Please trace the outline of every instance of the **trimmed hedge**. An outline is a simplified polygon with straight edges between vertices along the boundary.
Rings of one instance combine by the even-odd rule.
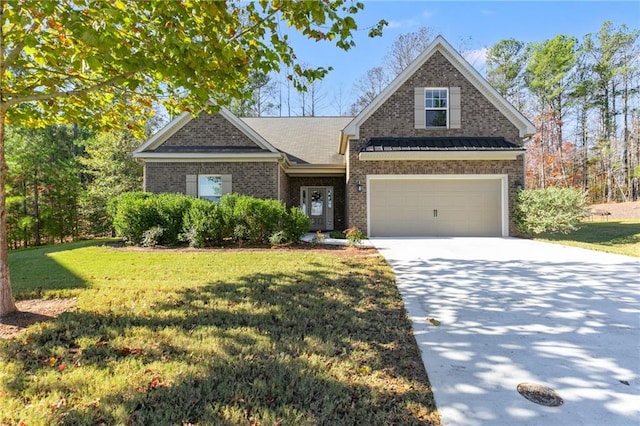
[[[140,244],[151,245],[155,244],[172,245],[187,243],[193,247],[208,247],[222,244],[225,241],[247,242],[251,244],[262,244],[270,242],[285,242],[296,241],[309,229],[310,221],[298,207],[288,209],[278,200],[265,200],[243,195],[233,194],[224,195],[218,204],[179,194],[154,194],[139,192],[132,192],[123,194],[109,201],[108,211],[117,234],[130,244]]]
[[[527,236],[533,236],[545,233],[567,233],[578,229],[582,220],[587,216],[585,207],[586,203],[586,194],[574,188],[549,187],[544,189],[536,189],[519,191],[516,200],[514,219],[522,233]]]

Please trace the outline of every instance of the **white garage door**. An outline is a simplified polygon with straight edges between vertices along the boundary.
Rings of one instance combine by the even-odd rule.
[[[403,178],[401,179],[370,179],[369,184],[369,204],[370,236],[395,236],[502,236],[502,200],[501,179],[445,179]]]

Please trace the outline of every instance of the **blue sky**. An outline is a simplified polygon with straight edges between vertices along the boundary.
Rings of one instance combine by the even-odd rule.
[[[384,55],[397,35],[417,30],[421,26],[429,27],[445,37],[453,46],[475,53],[470,62],[482,72],[484,68],[483,52],[500,40],[513,37],[524,42],[544,41],[559,34],[572,35],[581,40],[585,34],[597,32],[604,21],[608,20],[617,25],[625,24],[634,29],[640,28],[640,1],[538,1],[534,2],[514,1],[466,1],[364,1],[365,9],[355,17],[360,28],[368,27],[383,19],[389,22],[381,38],[368,39],[366,30],[358,31],[355,40],[357,46],[345,53],[329,43],[314,43],[297,36],[293,38],[297,56],[300,60],[316,66],[331,66],[335,69],[323,80],[322,88],[326,93],[322,115],[337,115],[332,103],[334,92],[341,86],[345,97],[351,98],[353,83],[369,69],[382,64]]]

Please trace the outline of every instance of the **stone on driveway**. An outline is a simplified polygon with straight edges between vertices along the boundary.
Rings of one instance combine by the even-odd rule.
[[[640,425],[640,259],[551,244],[508,238],[441,238],[399,239],[375,238],[371,241],[392,266],[425,364],[444,426],[459,425]],[[561,405],[550,407],[530,401],[518,392],[519,384],[523,394],[543,402],[554,402],[539,389],[550,389],[563,400]]]

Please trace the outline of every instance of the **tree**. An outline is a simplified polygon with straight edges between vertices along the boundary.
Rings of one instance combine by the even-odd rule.
[[[521,90],[523,86],[523,74],[526,61],[525,50],[525,43],[511,38],[500,41],[490,48],[487,55],[487,78],[490,84],[504,97],[520,110],[524,107]]]
[[[620,175],[629,187],[634,164],[629,163],[630,144],[628,123],[630,115],[629,100],[631,96],[638,93],[638,83],[633,83],[633,75],[637,80],[638,62],[638,48],[637,43],[640,36],[640,30],[629,30],[624,24],[617,29],[610,21],[605,21],[596,35],[589,34],[585,37],[584,46],[585,54],[591,58],[591,64],[592,78],[591,82],[594,98],[594,103],[599,112],[600,127],[598,136],[604,172],[606,176],[606,195],[607,201],[612,201],[615,186],[619,186],[614,168],[620,163]],[[622,142],[618,142],[618,125],[616,117],[620,112],[616,106],[618,101],[622,102],[623,129]]]
[[[84,172],[87,176],[88,181],[80,203],[85,232],[90,235],[103,235],[108,234],[111,228],[107,212],[107,203],[109,199],[128,191],[139,191],[142,187],[143,166],[132,157],[131,153],[141,142],[131,136],[130,132],[118,131],[101,133],[85,142],[85,153],[79,160],[84,167]]]
[[[246,89],[249,93],[248,98],[233,99],[229,109],[236,115],[242,117],[258,117],[272,114],[278,106],[274,101],[275,93],[278,83],[274,82],[269,75],[258,71],[251,71],[246,85]]]
[[[426,27],[421,27],[416,31],[402,34],[396,37],[388,51],[385,57],[385,67],[394,78],[407,68],[412,61],[421,53],[425,50],[434,39],[436,34],[433,29]]]
[[[80,142],[87,135],[70,125],[57,125],[39,129],[32,129],[12,126],[7,130],[6,145],[7,162],[10,166],[7,192],[13,203],[9,216],[11,224],[8,243],[14,246],[25,245],[39,245],[45,242],[61,241],[67,238],[77,236],[78,226],[77,203],[81,191],[80,168],[77,158]]]
[[[354,90],[356,93],[356,99],[351,106],[350,111],[351,115],[356,115],[361,111],[376,97],[380,94],[389,83],[390,79],[384,68],[378,66],[370,69],[366,74],[358,79],[354,85]]]
[[[251,71],[257,70],[267,74],[279,70],[282,64],[291,67],[291,78],[298,87],[301,78],[321,78],[330,70],[325,68],[305,69],[298,63],[286,33],[279,30],[281,22],[315,41],[327,40],[346,50],[353,46],[352,32],[358,28],[353,16],[363,8],[363,4],[336,0],[317,2],[185,2],[154,0],[136,2],[77,0],[0,0],[1,27],[0,32],[0,316],[16,310],[11,293],[7,253],[6,198],[5,123],[10,122],[30,127],[59,122],[84,122],[95,127],[107,128],[124,124],[135,130],[142,117],[150,112],[154,101],[161,101],[171,114],[186,110],[198,111],[206,104],[208,109],[229,105],[231,99],[247,98],[245,83]],[[380,21],[368,34],[377,36],[386,22]]]
[[[576,48],[577,40],[573,37],[559,35],[554,38],[540,43],[534,43],[529,46],[528,52],[529,60],[526,67],[525,81],[530,91],[538,99],[539,111],[541,115],[550,114],[549,118],[540,120],[541,146],[543,159],[547,149],[555,150],[561,172],[559,178],[566,186],[568,177],[565,164],[564,151],[563,119],[566,113],[566,107],[570,91],[570,73],[576,62]],[[546,187],[546,178],[545,169],[541,169],[541,188]]]

